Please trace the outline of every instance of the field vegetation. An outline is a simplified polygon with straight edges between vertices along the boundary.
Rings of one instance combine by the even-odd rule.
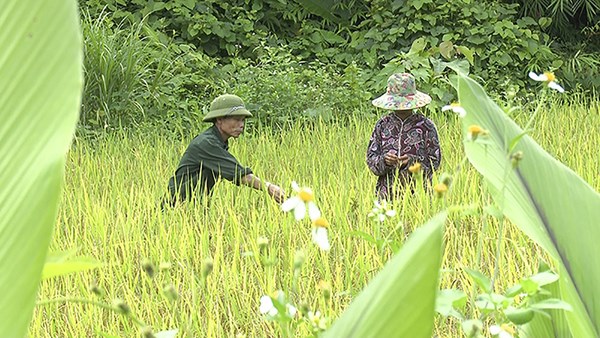
[[[475,269],[495,278],[495,288],[501,290],[536,272],[546,255],[509,222],[499,231],[497,220],[491,217],[471,216],[457,207],[481,209],[492,203],[477,172],[463,162],[461,127],[456,116],[440,114],[433,117],[439,129],[443,154],[442,172],[454,172],[454,181],[446,199],[440,200],[425,192],[407,193],[392,206],[399,214],[380,224],[366,217],[373,207],[374,177],[365,166],[364,153],[375,118],[352,118],[344,123],[295,124],[283,132],[260,128],[249,132],[233,142],[231,150],[241,162],[250,164],[257,174],[281,185],[291,192],[290,183],[294,181],[314,189],[317,203],[330,222],[331,252],[322,252],[310,242],[310,223],[297,223],[291,215],[282,213],[278,205],[262,193],[223,182],[219,183],[209,206],[187,205],[161,212],[158,204],[165,191],[165,184],[187,143],[204,125],[182,132],[180,137],[165,136],[161,130],[145,133],[130,131],[111,133],[94,141],[77,139],[68,155],[65,187],[51,250],[79,249],[77,253],[92,257],[107,264],[96,271],[45,281],[40,291],[41,299],[95,299],[89,287],[95,284],[106,292],[99,300],[123,299],[136,316],[155,329],[179,328],[190,336],[280,336],[279,326],[265,321],[258,311],[260,296],[284,289],[293,302],[319,311],[331,321],[338,316],[392,255],[394,245],[401,246],[408,235],[445,206],[457,210],[449,216],[444,238],[445,252],[442,265],[441,288],[458,288],[470,294],[474,287],[464,268]],[[600,108],[597,103],[586,105],[574,102],[548,104],[533,124],[532,136],[560,160],[572,168],[597,190],[600,186],[597,170],[600,160],[595,154],[600,142],[594,131],[600,128]],[[37,307],[30,331],[34,337],[91,336],[104,332],[120,336],[135,336],[139,328],[124,316],[85,303],[58,302]],[[434,334],[442,337],[456,337],[461,335],[460,322],[438,318]],[[143,270],[145,261],[153,262],[157,274],[151,280]],[[299,250],[306,256],[299,273],[294,273],[295,258]],[[310,335],[313,327],[307,322],[297,327],[298,336]],[[323,298],[322,284],[322,280],[331,286],[331,298]],[[363,234],[390,241],[388,245],[370,242]],[[523,124],[528,116],[527,111],[517,110],[513,113]],[[204,279],[202,274],[208,259],[212,264],[212,272]],[[174,299],[166,293],[172,286],[178,296]]]

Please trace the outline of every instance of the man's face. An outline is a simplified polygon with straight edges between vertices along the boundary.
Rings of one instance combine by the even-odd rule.
[[[227,138],[232,137],[236,138],[240,136],[244,129],[245,120],[246,116],[233,116],[229,117],[221,118],[217,119],[217,126],[223,135]]]

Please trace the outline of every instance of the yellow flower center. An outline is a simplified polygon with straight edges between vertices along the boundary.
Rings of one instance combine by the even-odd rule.
[[[318,283],[317,288],[321,290],[330,291],[331,289],[332,288],[330,283],[326,281],[322,280],[321,279]]]
[[[475,137],[483,132],[483,128],[481,126],[477,125],[472,125],[468,127],[468,133],[474,137]]]
[[[319,217],[313,221],[313,225],[316,227],[320,227],[325,228],[329,227],[329,222],[323,217]]]
[[[298,191],[298,196],[304,203],[309,202],[314,200],[314,195],[313,191],[309,188],[301,188],[299,192]]]
[[[441,194],[445,193],[448,189],[447,185],[443,183],[439,183],[434,186],[434,190],[438,193]]]
[[[408,168],[409,172],[414,173],[412,174],[419,172],[421,168],[421,164],[418,162],[416,162]]]
[[[514,328],[510,325],[506,323],[504,323],[500,326],[502,330],[511,334],[512,335],[516,334]]]
[[[544,74],[547,78],[547,82],[551,82],[555,80],[556,78],[554,74],[555,73],[549,72],[544,72]]]
[[[449,105],[454,108],[461,107],[460,103],[456,102],[454,102]]]

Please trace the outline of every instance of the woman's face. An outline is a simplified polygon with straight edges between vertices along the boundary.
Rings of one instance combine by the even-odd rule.
[[[217,128],[219,129],[225,140],[229,139],[231,137],[238,138],[243,131],[245,123],[245,116],[233,116],[229,117],[219,118],[216,121]]]

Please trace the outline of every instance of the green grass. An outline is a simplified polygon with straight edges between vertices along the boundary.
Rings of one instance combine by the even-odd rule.
[[[263,193],[224,182],[218,183],[209,209],[191,205],[161,212],[157,206],[167,182],[189,140],[206,125],[174,142],[160,133],[115,133],[94,141],[77,141],[68,156],[66,183],[51,251],[79,248],[79,253],[106,263],[105,268],[42,282],[39,299],[70,298],[96,298],[87,288],[95,282],[106,291],[105,302],[119,297],[127,302],[135,315],[157,331],[178,328],[189,337],[226,337],[240,334],[250,337],[279,336],[278,326],[262,319],[258,312],[259,298],[278,289],[283,289],[296,305],[303,303],[335,319],[393,254],[387,246],[383,251],[351,233],[358,230],[374,235],[377,231],[399,242],[443,207],[442,201],[431,200],[424,192],[406,196],[394,204],[399,216],[378,228],[367,216],[372,207],[375,178],[365,165],[365,150],[375,120],[351,119],[347,124],[318,124],[310,130],[299,125],[283,133],[257,131],[230,142],[230,150],[241,163],[249,165],[258,176],[280,185],[289,192],[291,180],[314,189],[317,203],[330,222],[331,252],[324,253],[311,243],[309,222],[295,222],[291,214],[283,214],[275,203]],[[550,107],[537,117],[532,135],[542,146],[590,183],[597,191],[600,187],[598,149],[600,145],[600,107],[596,104],[591,107],[565,106]],[[496,220],[479,215],[463,216],[454,211],[446,225],[441,288],[461,288],[469,295],[473,285],[461,268],[468,267],[480,270],[489,276],[493,275],[499,227]],[[71,302],[37,306],[30,328],[30,337],[99,337],[99,331],[122,337],[136,337],[139,329],[127,318],[96,306]],[[500,291],[536,271],[539,260],[547,256],[507,221],[502,231],[500,270],[495,286]],[[467,164],[457,173],[444,205],[475,205],[479,210],[492,202],[476,171]],[[454,116],[434,118],[440,134],[443,156],[441,172],[454,172],[463,159],[460,125]],[[435,334],[441,337],[459,337],[459,322],[436,318]],[[171,262],[171,267],[150,280],[141,269],[141,261],[146,258],[156,263]],[[292,291],[294,254],[303,249],[306,256],[296,290]],[[329,304],[324,301],[317,286],[321,279],[332,283],[333,296]],[[164,284],[174,284],[180,297],[173,304],[160,293]],[[204,281],[201,277],[204,259],[211,257],[214,263],[212,274]],[[268,247],[261,257],[257,243],[258,236],[269,237]],[[307,325],[299,325],[297,336],[311,335]],[[522,126],[526,121],[526,113],[520,113],[515,116]]]

